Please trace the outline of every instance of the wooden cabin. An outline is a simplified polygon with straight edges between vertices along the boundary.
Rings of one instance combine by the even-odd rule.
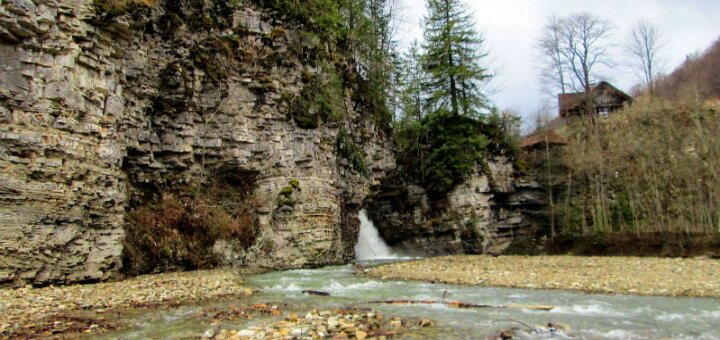
[[[584,116],[588,109],[587,100],[590,100],[590,105],[595,115],[607,115],[618,110],[623,108],[626,103],[630,104],[632,101],[632,97],[607,82],[604,81],[592,87],[589,96],[585,93],[567,93],[558,95],[560,117],[565,118],[571,117]]]

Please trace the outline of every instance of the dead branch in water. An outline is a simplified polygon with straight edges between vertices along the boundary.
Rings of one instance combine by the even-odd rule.
[[[326,296],[330,296],[330,293],[322,291],[312,290],[303,290],[302,293],[306,295]]]
[[[457,301],[420,300],[414,300],[401,299],[397,300],[380,300],[367,302],[370,304],[443,304],[450,307],[461,308],[523,308],[528,309],[548,311],[557,307],[553,306],[532,305],[498,304],[476,304]]]

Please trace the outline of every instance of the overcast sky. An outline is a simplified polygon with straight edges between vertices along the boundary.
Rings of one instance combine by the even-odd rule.
[[[612,50],[615,60],[622,62],[624,57],[622,47],[625,35],[640,18],[655,24],[661,30],[666,43],[663,53],[665,71],[670,71],[683,62],[688,54],[703,50],[720,37],[720,0],[606,0],[602,1],[568,0],[465,0],[473,10],[477,25],[485,34],[492,61],[492,68],[497,75],[494,86],[499,90],[491,97],[493,104],[502,109],[512,109],[521,113],[526,120],[531,120],[548,97],[542,94],[538,80],[538,66],[535,60],[533,46],[548,16],[555,14],[562,16],[582,11],[586,11],[604,18],[612,23],[614,30],[610,42],[615,45]],[[425,0],[403,0],[405,8],[403,17],[404,28],[400,30],[399,39],[404,42],[423,38],[419,21],[425,13]],[[628,90],[637,83],[637,79],[630,69],[621,65],[601,71],[605,78],[621,89]]]

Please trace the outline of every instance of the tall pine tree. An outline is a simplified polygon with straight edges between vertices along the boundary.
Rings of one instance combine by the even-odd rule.
[[[421,63],[421,51],[417,40],[412,43],[407,51],[404,55],[402,61],[400,100],[403,113],[403,118],[409,118],[418,121],[424,116],[422,103],[424,99],[423,90],[423,85],[426,80]]]
[[[425,43],[423,47],[426,52],[424,57],[423,64],[428,75],[427,90],[430,95],[427,102],[429,112],[447,111],[453,115],[461,115],[466,117],[479,118],[488,106],[486,97],[482,92],[482,86],[492,77],[482,64],[487,56],[484,45],[484,38],[475,27],[471,13],[461,0],[427,0],[428,15],[424,18],[425,30]]]

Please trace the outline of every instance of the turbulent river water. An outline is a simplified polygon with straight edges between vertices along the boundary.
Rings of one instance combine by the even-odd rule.
[[[209,306],[225,307],[232,304],[273,303],[280,305],[287,311],[305,312],[315,308],[322,310],[351,307],[372,308],[388,314],[416,318],[429,318],[436,321],[439,330],[429,338],[446,339],[482,339],[503,329],[522,326],[519,322],[531,325],[541,325],[550,322],[558,322],[570,327],[571,331],[556,333],[526,333],[518,338],[541,339],[551,338],[608,339],[720,339],[720,300],[711,299],[591,295],[561,291],[506,289],[412,282],[377,280],[354,275],[352,266],[348,265],[306,270],[295,270],[262,274],[246,278],[246,283],[262,292],[248,299],[214,302],[210,304],[187,306],[166,310],[140,312],[127,318],[137,326],[125,331],[107,334],[106,338],[176,338],[201,336],[206,330],[215,328],[238,329],[271,323],[272,317],[233,321],[215,326],[192,319],[192,315]],[[387,305],[367,304],[368,301],[388,299],[442,299],[444,294],[446,300],[458,300],[471,303],[495,304],[550,305],[558,307],[550,311],[539,311],[521,308],[499,309],[459,309],[440,304],[430,305]],[[300,292],[306,289],[328,291],[331,297],[307,296]]]

